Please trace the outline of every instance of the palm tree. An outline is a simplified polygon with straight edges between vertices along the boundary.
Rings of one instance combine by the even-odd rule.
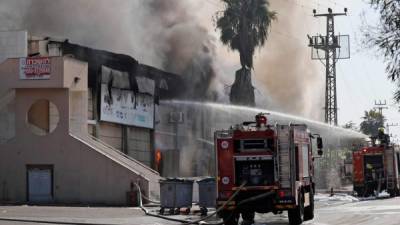
[[[363,118],[362,116],[363,121],[361,122],[360,127],[361,132],[362,132],[367,135],[374,136],[374,137],[378,135],[378,132],[379,128],[384,127],[384,123],[385,119],[383,115],[380,113],[374,110],[369,110],[371,111],[365,111],[365,114]]]
[[[269,29],[273,20],[276,19],[276,12],[270,11],[268,0],[222,0],[225,4],[225,9],[222,15],[218,16],[217,24],[217,28],[221,30],[221,36],[220,38],[223,44],[228,45],[233,51],[237,50],[240,54],[241,70],[237,71],[235,82],[232,87],[230,97],[232,103],[248,105],[254,105],[254,89],[251,83],[251,73],[250,71],[253,67],[253,58],[255,50],[258,47],[264,46],[269,34]]]

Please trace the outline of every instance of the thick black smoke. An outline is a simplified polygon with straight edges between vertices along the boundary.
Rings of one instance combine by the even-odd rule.
[[[163,68],[173,73],[182,74],[187,82],[190,91],[188,94],[188,98],[199,100],[216,100],[217,96],[216,90],[213,90],[212,83],[215,77],[214,63],[216,54],[215,49],[214,40],[209,33],[207,29],[198,24],[195,17],[188,10],[187,1],[175,0],[153,0],[147,2],[150,15],[157,15],[153,22],[155,26],[160,26],[155,30],[156,34],[153,38],[153,43],[164,43],[158,49],[160,58],[163,60]]]
[[[142,63],[180,74],[187,80],[190,92],[188,98],[200,100],[213,100],[222,96],[223,85],[232,85],[235,71],[240,68],[239,55],[221,44],[210,18],[218,11],[223,10],[223,4],[217,1],[183,0],[0,0],[0,30],[15,29],[26,29],[33,35],[67,38],[72,42],[90,47],[131,55]],[[308,11],[286,1],[271,0],[271,7],[278,12],[278,20],[273,23],[270,37],[265,47],[256,52],[253,83],[263,95],[258,97],[258,106],[318,119],[322,114],[324,85],[322,70],[311,63],[306,35],[316,33],[309,30],[316,18],[309,16],[305,17]]]
[[[188,10],[188,2],[180,0],[86,0],[0,0],[0,30],[19,29],[27,29],[32,35],[66,38],[71,42],[92,47],[130,55],[143,63],[182,75],[187,82],[190,92],[186,94],[187,97],[204,100],[211,100],[215,98],[216,93],[211,86],[215,76],[214,67],[215,48],[213,40],[206,29],[198,24],[196,20]]]

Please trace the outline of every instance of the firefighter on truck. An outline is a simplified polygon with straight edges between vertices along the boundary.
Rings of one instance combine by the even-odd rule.
[[[241,214],[244,224],[254,224],[255,213],[270,213],[279,214],[284,211],[288,211],[290,225],[298,225],[305,221],[313,219],[314,215],[314,195],[315,191],[312,140],[314,136],[309,133],[306,125],[300,124],[281,125],[277,124],[273,126],[268,124],[266,114],[257,114],[255,122],[245,122],[230,129],[215,132],[215,143],[217,167],[217,212],[226,225],[237,225]],[[322,138],[317,136],[318,154],[322,156]]]

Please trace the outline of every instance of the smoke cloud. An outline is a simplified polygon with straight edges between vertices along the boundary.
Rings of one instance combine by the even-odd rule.
[[[181,74],[187,81],[191,91],[187,96],[191,98],[206,100],[227,101],[227,96],[224,92],[224,86],[233,84],[235,71],[240,68],[239,55],[221,44],[218,39],[219,35],[212,22],[212,17],[218,11],[223,10],[223,5],[217,1],[176,0],[58,0],[0,0],[0,30],[15,29],[27,29],[32,35],[67,38],[72,42],[95,48],[131,55],[142,63],[154,66],[175,73]],[[257,89],[256,93],[258,106],[308,117],[319,120],[322,114],[323,78],[315,63],[311,63],[306,35],[309,28],[304,24],[312,24],[313,18],[304,15],[304,9],[285,1],[271,0],[271,8],[278,12],[278,20],[273,23],[270,37],[265,47],[256,53],[253,83]]]
[[[311,118],[317,120],[321,120],[323,112],[324,86],[324,77],[322,68],[318,66],[317,62],[311,62],[311,50],[307,45],[308,43],[307,34],[313,34],[313,25],[317,28],[316,23],[316,19],[311,16],[311,9],[304,9],[298,5],[278,0],[271,0],[271,6],[278,14],[278,19],[273,22],[269,39],[266,47],[257,54],[255,64],[255,77],[257,82],[268,91],[262,94],[269,96],[270,102],[274,109],[280,111]]]
[[[152,22],[151,27],[155,29],[156,34],[152,37],[153,43],[157,43],[161,44],[157,47],[158,57],[162,59],[162,67],[166,70],[175,73],[183,75],[189,87],[188,97],[191,99],[210,100],[215,100],[218,96],[215,89],[211,89],[210,86],[215,77],[214,61],[216,56],[215,47],[215,39],[211,36],[206,28],[200,25],[192,13],[195,9],[190,10],[193,6],[188,1],[174,0],[164,1],[156,0],[148,1],[149,15],[157,15]]]

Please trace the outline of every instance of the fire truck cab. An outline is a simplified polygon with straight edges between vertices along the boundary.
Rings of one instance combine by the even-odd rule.
[[[385,190],[393,197],[399,195],[400,185],[399,179],[400,167],[400,154],[396,146],[391,144],[387,135],[380,135],[384,138],[378,138],[379,143],[376,145],[376,138],[372,138],[372,146],[364,147],[357,151],[353,152],[353,190],[360,196],[364,197],[379,193]]]
[[[231,225],[237,225],[241,214],[244,223],[253,224],[255,212],[266,213],[271,212],[278,214],[287,209],[290,225],[298,225],[304,221],[314,219],[314,193],[315,193],[312,140],[313,136],[309,132],[306,125],[299,124],[281,125],[277,124],[272,126],[267,124],[267,117],[263,114],[258,114],[255,122],[245,122],[228,130],[216,131],[215,136],[215,144],[217,168],[217,208],[223,208],[218,214],[224,220],[224,224]],[[322,140],[319,136],[317,140],[319,149],[317,153],[322,155]]]

